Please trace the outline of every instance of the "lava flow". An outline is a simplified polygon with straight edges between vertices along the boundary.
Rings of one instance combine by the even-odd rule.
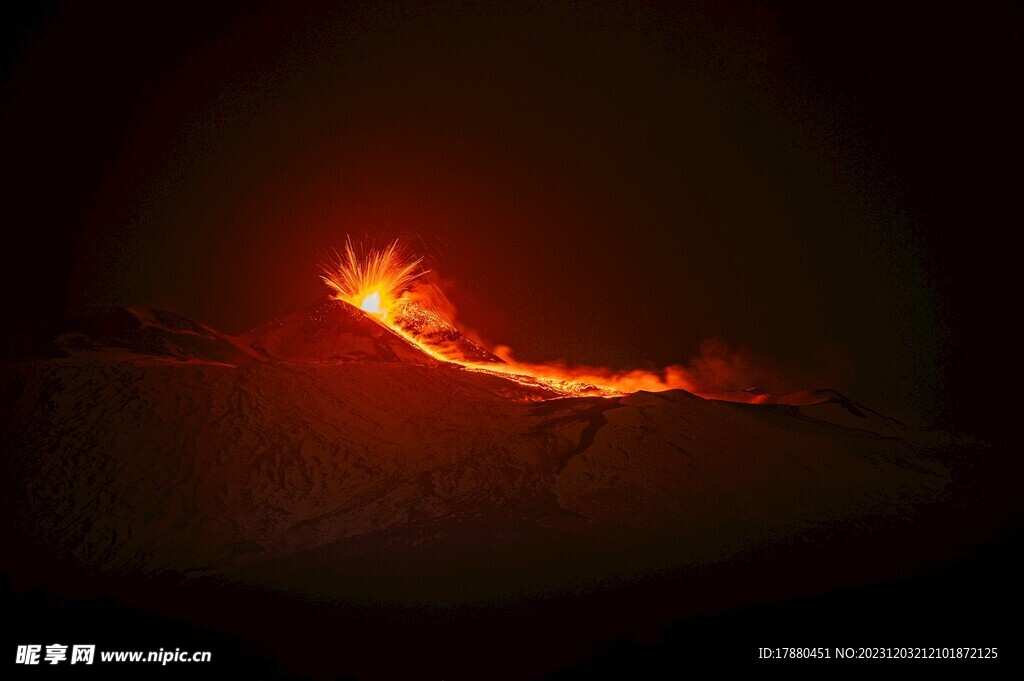
[[[657,391],[678,388],[695,391],[683,367],[669,367],[660,373],[639,370],[619,372],[601,368],[568,366],[558,363],[525,363],[514,360],[507,351],[498,354],[471,340],[459,330],[439,302],[447,300],[436,285],[427,281],[422,258],[414,256],[397,240],[382,248],[356,249],[348,239],[343,252],[337,253],[332,261],[323,267],[322,279],[332,290],[333,298],[357,307],[435,359],[460,365],[468,370],[497,374],[526,385],[543,387],[558,395],[589,395],[612,396],[643,390]]]

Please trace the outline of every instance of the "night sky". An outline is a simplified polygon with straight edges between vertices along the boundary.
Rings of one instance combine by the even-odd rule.
[[[1016,3],[974,3],[964,8],[894,9],[890,3],[698,3],[535,3],[495,5],[340,3],[126,3],[123,7],[37,2],[2,9],[3,268],[7,320],[93,305],[143,305],[174,309],[223,331],[237,333],[325,296],[316,266],[349,234],[379,242],[399,235],[427,254],[445,281],[461,322],[490,342],[511,345],[518,359],[646,368],[688,363],[712,336],[799,381],[832,386],[870,405],[981,433],[1001,432],[1000,402],[1016,389],[1017,340],[1005,328],[1016,314],[1018,256],[1003,236],[1020,229],[1023,9]]]

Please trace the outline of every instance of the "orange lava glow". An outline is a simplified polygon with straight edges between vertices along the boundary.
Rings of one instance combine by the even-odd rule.
[[[420,266],[423,259],[409,256],[397,239],[381,249],[367,249],[361,254],[357,254],[351,240],[347,240],[343,253],[336,253],[333,262],[324,267],[322,279],[334,292],[335,298],[350,303],[383,321],[387,320],[389,310],[410,288],[414,282],[426,273]]]
[[[354,305],[401,337],[438,361],[456,364],[467,370],[497,375],[524,385],[540,388],[559,396],[595,395],[600,396],[623,395],[641,390],[658,391],[679,388],[694,392],[694,387],[682,367],[670,367],[660,372],[636,370],[621,372],[592,367],[574,367],[559,363],[525,363],[514,360],[507,348],[487,349],[467,338],[436,305],[436,287],[423,281],[427,271],[422,268],[422,258],[412,256],[397,240],[382,248],[356,249],[348,239],[343,252],[337,253],[331,263],[323,267],[322,279],[331,288],[333,298]]]

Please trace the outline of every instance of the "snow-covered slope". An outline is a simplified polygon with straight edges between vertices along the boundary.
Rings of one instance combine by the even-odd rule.
[[[237,339],[164,312],[113,310],[31,325],[7,341],[0,365],[0,477],[6,576],[15,584],[70,590],[85,575],[144,581],[129,595],[124,581],[106,582],[113,598],[142,598],[149,609],[212,622],[257,641],[281,641],[251,618],[207,601],[235,603],[225,584],[277,599],[268,617],[302,617],[298,600],[323,605],[307,626],[296,621],[295,664],[325,664],[316,674],[331,676],[335,658],[309,656],[308,640],[325,635],[342,603],[368,617],[392,607],[468,607],[468,623],[484,603],[505,623],[529,601],[594,594],[632,594],[630,584],[656,584],[635,611],[655,623],[706,608],[723,608],[738,585],[724,580],[716,593],[690,586],[695,575],[719,575],[768,557],[774,562],[769,583],[749,586],[748,598],[791,596],[889,576],[953,551],[1020,510],[1006,505],[1010,479],[983,444],[966,438],[911,429],[832,392],[807,394],[789,404],[752,404],[704,399],[681,390],[610,397],[568,397],[434,359],[348,305],[330,302],[281,318]],[[581,614],[536,633],[536,651],[514,668],[532,674],[624,625],[619,613],[635,608],[630,596],[604,615]],[[380,672],[380,656],[353,652],[350,662],[371,675]],[[346,631],[378,649],[391,645],[348,623]],[[576,648],[544,648],[571,626]]]
[[[124,335],[160,339],[134,346],[112,333],[73,336],[63,330],[54,346],[80,348],[57,357],[4,364],[5,465],[15,474],[18,524],[34,526],[40,540],[76,564],[114,571],[175,572],[190,576],[230,573],[272,585],[275,573],[258,567],[286,562],[291,582],[326,586],[302,573],[303,565],[346,560],[348,545],[358,545],[361,554],[386,556],[397,544],[422,547],[453,540],[472,527],[474,541],[555,537],[624,552],[604,569],[598,562],[584,576],[602,580],[631,562],[627,546],[647,541],[657,556],[640,550],[631,569],[650,570],[714,560],[747,547],[856,519],[906,517],[918,505],[940,500],[950,479],[940,435],[884,438],[815,416],[825,405],[796,408],[705,400],[682,391],[558,399],[538,389],[434,360],[347,304],[329,303],[273,322],[246,335],[244,343],[166,313],[102,313]],[[581,574],[550,575],[552,583],[577,583]]]

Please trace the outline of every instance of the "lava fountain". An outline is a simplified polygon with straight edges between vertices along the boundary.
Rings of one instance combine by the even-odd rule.
[[[389,309],[427,272],[421,268],[422,258],[411,257],[397,239],[381,249],[366,249],[359,255],[349,238],[342,253],[336,252],[334,260],[323,268],[324,272],[322,278],[335,292],[335,298],[350,303],[383,321],[387,320]]]

